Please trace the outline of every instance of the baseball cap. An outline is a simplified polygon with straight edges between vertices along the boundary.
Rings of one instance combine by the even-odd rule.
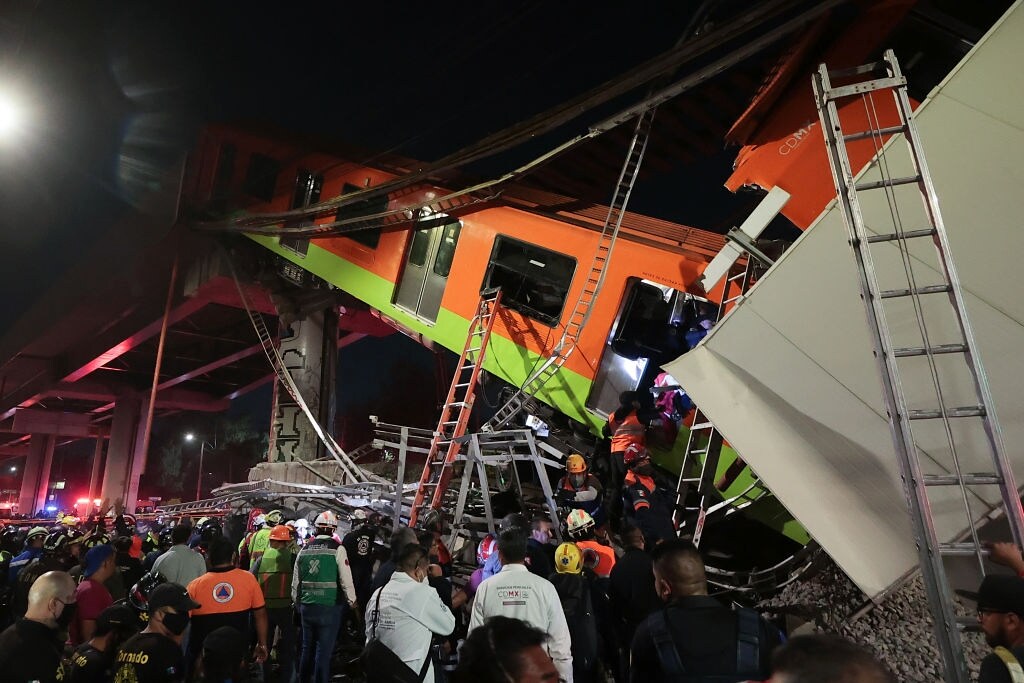
[[[125,604],[114,604],[103,610],[96,618],[96,633],[101,636],[114,630],[123,631],[141,631],[142,625],[135,611]]]
[[[164,583],[155,587],[150,593],[148,599],[148,609],[151,614],[161,607],[171,607],[177,610],[184,611],[198,609],[201,605],[193,601],[183,586],[173,583]]]
[[[976,592],[960,590],[956,591],[958,595],[976,602],[979,611],[1015,613],[1024,618],[1024,579],[1009,575],[989,575],[984,578]]]
[[[112,546],[105,544],[97,545],[88,550],[85,557],[85,564],[83,570],[83,576],[88,577],[95,573],[109,557],[114,556],[114,550]]]

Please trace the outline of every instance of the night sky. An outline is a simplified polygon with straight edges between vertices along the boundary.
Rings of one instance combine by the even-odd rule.
[[[674,45],[688,19],[693,2],[605,5],[532,1],[524,2],[398,3],[262,3],[11,2],[0,13],[0,88],[21,102],[28,116],[22,128],[0,144],[0,236],[0,325],[7,327],[110,224],[144,196],[149,182],[187,152],[203,122],[256,122],[430,161],[585,91]],[[377,396],[392,382],[411,378],[432,384],[432,354],[397,334],[383,342],[360,341],[341,362],[341,382],[391,356],[408,357],[407,366],[358,380]],[[270,392],[259,392],[237,407],[265,417]],[[435,396],[429,390],[409,423],[429,422]],[[344,396],[338,411],[366,412],[364,396]],[[400,421],[403,403],[400,398],[384,402],[386,418]],[[507,163],[492,162],[471,170],[478,173],[507,170]],[[582,121],[566,129],[564,139],[585,129]],[[703,180],[715,192],[721,180],[710,176]],[[714,163],[729,165],[725,154]]]

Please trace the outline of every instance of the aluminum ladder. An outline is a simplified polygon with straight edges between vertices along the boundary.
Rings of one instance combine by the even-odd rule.
[[[699,546],[709,508],[720,500],[715,486],[723,439],[721,434],[697,405],[690,430],[678,481],[673,521],[679,536],[691,535],[694,545]],[[745,264],[733,268],[723,287],[722,297],[715,319],[716,324],[744,297],[753,283],[757,260],[748,256]],[[698,495],[697,507],[687,507],[686,502],[690,493],[695,487]],[[699,465],[699,474],[695,474]]]
[[[1023,543],[1024,518],[1012,469],[1004,448],[988,384],[966,310],[964,294],[954,266],[936,192],[913,118],[905,80],[893,51],[887,50],[880,62],[831,73],[823,63],[813,77],[813,85],[831,170],[856,264],[893,441],[919,554],[922,574],[934,620],[936,640],[944,662],[945,680],[966,683],[970,680],[944,559],[951,556],[973,556],[984,574],[984,551],[976,531],[980,515],[970,507],[980,499],[989,506],[987,514],[1005,513],[1015,543]],[[962,542],[944,542],[938,537],[932,512],[943,491],[954,494],[957,511],[964,514]],[[869,139],[875,146],[878,180],[858,179],[851,166],[848,143]],[[868,229],[861,203],[874,201],[882,191],[894,223],[878,234]],[[868,130],[846,132],[841,125],[837,101],[847,101],[857,97],[867,117]],[[908,191],[923,202],[923,222],[908,225],[895,200]],[[893,151],[905,146],[913,172],[906,176],[894,176],[889,169]],[[929,377],[927,404],[913,394],[923,387],[907,383],[907,377]],[[884,125],[878,110],[894,103],[898,125]],[[968,474],[969,457],[983,457],[989,472]],[[954,406],[953,394],[967,385],[972,405]],[[906,330],[911,317],[916,327],[913,345],[902,345]],[[934,434],[942,446],[925,453],[921,442]],[[921,253],[938,259],[934,268],[922,267]],[[922,451],[929,460],[928,474],[922,460]],[[910,304],[913,313],[896,311]],[[888,135],[897,135],[888,146],[884,141]],[[946,343],[951,328],[957,337]],[[927,248],[926,238],[934,244],[935,252]],[[892,281],[893,271],[898,270],[899,282]],[[939,308],[945,318],[934,317]]]
[[[561,337],[549,356],[526,380],[507,402],[500,408],[482,428],[483,432],[500,430],[519,414],[529,399],[537,394],[558,372],[575,350],[581,333],[590,317],[594,303],[603,285],[609,263],[625,213],[625,209],[639,172],[651,131],[656,110],[652,108],[644,112],[638,120],[626,156],[586,279],[563,330]]]
[[[547,468],[561,471],[564,466],[564,455],[549,445],[537,440],[531,429],[524,429],[470,434],[459,439],[467,445],[466,452],[458,455],[457,459],[464,463],[461,481],[451,522],[450,546],[459,535],[474,538],[477,534],[468,526],[486,524],[489,533],[496,534],[495,522],[491,504],[491,480],[486,468],[504,465],[510,467],[517,482],[516,462],[528,462],[533,464],[544,499],[545,511],[552,523],[552,533],[558,541],[562,541],[560,522]],[[484,513],[483,517],[471,515],[466,509],[473,486],[474,474]],[[522,498],[521,487],[518,494]]]
[[[461,443],[458,439],[465,434],[475,398],[475,390],[485,357],[487,347],[501,300],[500,287],[483,291],[478,303],[477,312],[470,323],[467,338],[454,373],[447,397],[434,433],[411,511],[409,526],[414,526],[421,512],[428,508],[435,509],[440,507],[452,473],[452,466],[461,449]]]

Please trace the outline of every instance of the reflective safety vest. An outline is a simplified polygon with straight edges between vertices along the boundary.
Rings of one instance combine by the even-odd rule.
[[[298,555],[296,570],[300,576],[298,599],[300,604],[334,605],[339,604],[339,593],[340,573],[337,561],[338,542],[332,538],[313,538]]]
[[[576,545],[580,548],[581,552],[586,549],[592,550],[598,556],[598,563],[593,569],[594,573],[601,578],[608,578],[615,565],[616,560],[614,551],[611,547],[603,545],[597,541],[589,540],[591,541],[577,541]]]
[[[263,528],[254,533],[248,545],[249,559],[249,568],[253,567],[257,559],[259,559],[269,547],[271,528]]]
[[[620,422],[615,419],[614,414],[609,418],[609,424],[611,435],[611,445],[610,449],[612,453],[624,452],[630,445],[635,444],[639,446],[645,446],[646,427],[639,419],[635,410],[632,411]]]
[[[291,606],[291,587],[293,571],[293,556],[287,548],[280,550],[270,547],[264,551],[259,561],[256,577],[261,588],[268,609],[286,607]]]

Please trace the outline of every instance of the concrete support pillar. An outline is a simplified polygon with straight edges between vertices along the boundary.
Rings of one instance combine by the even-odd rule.
[[[104,454],[104,447],[106,440],[105,436],[101,435],[95,439],[95,445],[88,490],[88,496],[89,500],[88,509],[92,509],[93,501],[99,492],[100,476],[102,462]]]
[[[56,440],[55,435],[33,435],[30,440],[29,453],[25,463],[19,501],[19,512],[32,515],[41,508],[45,508],[48,494],[50,472]]]
[[[118,398],[115,404],[110,431],[110,440],[105,464],[100,498],[108,499],[111,503],[120,498],[128,511],[134,511],[137,495],[139,478],[145,465],[145,459],[141,444],[146,402],[135,395]]]
[[[332,307],[324,310],[308,314],[303,320],[293,322],[289,328],[282,329],[280,347],[282,357],[302,396],[312,412],[318,416],[320,424],[333,435],[336,405],[335,394],[338,322],[336,312]],[[312,460],[325,455],[324,449],[304,414],[282,386],[275,386],[268,462],[287,462],[295,460]]]

